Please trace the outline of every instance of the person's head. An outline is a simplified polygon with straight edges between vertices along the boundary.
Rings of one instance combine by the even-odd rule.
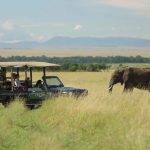
[[[28,81],[31,79],[28,77],[25,79]]]
[[[36,83],[36,87],[38,87],[42,85],[42,81],[40,80],[39,79]]]
[[[16,74],[16,79],[19,79],[19,74]]]
[[[37,82],[38,85],[42,83],[41,79],[40,81],[39,79]]]
[[[12,73],[13,80],[14,79],[16,78],[16,73]]]

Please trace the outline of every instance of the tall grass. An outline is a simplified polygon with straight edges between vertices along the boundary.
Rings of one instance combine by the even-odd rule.
[[[89,150],[145,150],[150,149],[150,121],[149,117],[150,111],[150,103],[149,92],[136,90],[132,93],[122,94],[121,86],[116,86],[112,95],[108,94],[106,89],[109,78],[111,74],[103,72],[104,73],[58,73],[66,83],[71,83],[79,87],[87,87],[89,91],[89,96],[77,100],[72,98],[58,97],[60,98],[46,100],[41,108],[31,111],[25,108],[19,100],[11,104],[9,107],[5,108],[1,105],[0,109],[0,149],[13,150]]]

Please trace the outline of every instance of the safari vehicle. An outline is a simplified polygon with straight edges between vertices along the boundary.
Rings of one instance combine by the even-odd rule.
[[[57,76],[46,76],[46,68],[49,67],[58,67],[61,65],[43,62],[0,62],[0,102],[4,105],[6,105],[13,101],[16,97],[21,97],[25,102],[26,106],[32,108],[36,106],[40,106],[41,105],[43,100],[48,96],[57,96],[62,95],[73,96],[78,97],[82,95],[87,95],[88,91],[86,89],[82,89],[69,87],[64,87],[64,85],[61,81]],[[32,77],[33,68],[42,68],[43,70],[43,75],[40,79],[36,81],[36,85],[33,81],[33,75]],[[17,87],[15,84],[16,79],[15,75],[19,76],[20,72],[20,70],[25,72],[24,73],[24,79],[22,80],[18,79],[20,83],[21,87]],[[7,74],[10,72],[10,75]]]
[[[84,89],[77,88],[71,87],[65,87],[61,80],[56,76],[43,76],[42,79],[42,86],[44,90],[45,88],[45,91],[49,92],[51,96],[58,96],[60,95],[65,96],[69,96],[77,98],[81,96],[86,96],[88,94],[88,90]]]
[[[16,97],[20,97],[24,100],[26,105],[31,108],[41,105],[42,101],[46,98],[47,94],[47,92],[43,89],[35,85],[32,80],[32,72],[33,68],[43,68],[43,76],[45,76],[45,68],[48,67],[55,67],[60,66],[60,65],[43,62],[0,62],[0,68],[1,66],[0,73],[0,103],[3,103],[1,104],[6,105],[13,101]],[[18,77],[20,73],[20,70],[25,72],[24,79],[22,80],[19,79],[20,84],[20,88],[15,85],[15,78],[16,74]],[[7,74],[10,72],[10,75]]]

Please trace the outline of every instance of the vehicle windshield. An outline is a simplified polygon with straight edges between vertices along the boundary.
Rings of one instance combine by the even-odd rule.
[[[58,78],[54,77],[52,78],[46,78],[46,82],[49,87],[62,87],[64,85],[62,83]]]

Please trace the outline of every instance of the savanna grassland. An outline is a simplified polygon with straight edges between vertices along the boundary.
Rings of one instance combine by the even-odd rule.
[[[89,93],[87,97],[76,100],[77,99],[61,97],[59,98],[46,100],[41,108],[33,110],[27,110],[21,102],[17,101],[6,108],[0,107],[0,149],[3,150],[146,150],[150,149],[150,100],[148,91],[136,90],[132,93],[122,94],[123,87],[120,85],[115,86],[112,96],[107,93],[107,88],[111,72],[91,72],[87,73],[83,72],[52,72],[54,73],[49,72],[48,75],[57,75],[61,78],[65,85],[79,87],[88,89]],[[40,79],[41,74],[36,72],[34,80]]]
[[[91,48],[58,48],[40,49],[4,49],[0,49],[1,57],[18,56],[24,56],[28,57],[33,56],[39,56],[43,55],[51,57],[63,57],[80,56],[104,56],[102,57],[111,56],[127,56],[127,57],[131,56],[135,56],[139,55],[143,57],[150,57],[150,47],[96,47],[98,48],[95,47]]]

